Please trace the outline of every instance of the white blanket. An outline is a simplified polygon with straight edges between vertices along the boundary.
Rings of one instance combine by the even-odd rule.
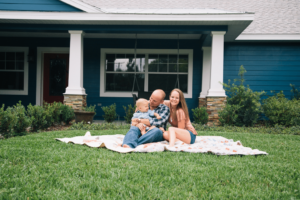
[[[186,144],[180,141],[176,142],[174,147],[170,148],[168,147],[169,143],[166,141],[145,144],[137,146],[135,149],[129,148],[125,148],[121,147],[121,145],[125,136],[119,134],[115,135],[111,135],[91,136],[90,132],[86,132],[85,136],[81,136],[70,138],[57,138],[55,139],[67,143],[71,143],[83,145],[86,145],[90,147],[104,147],[113,151],[122,153],[135,152],[158,152],[166,150],[176,152],[204,153],[209,152],[218,155],[269,155],[265,152],[257,149],[252,149],[248,147],[243,146],[240,141],[235,142],[231,139],[227,139],[223,137],[219,136],[197,136],[194,144]]]

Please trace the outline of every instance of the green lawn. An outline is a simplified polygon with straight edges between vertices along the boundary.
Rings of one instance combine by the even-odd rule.
[[[121,154],[102,148],[98,149],[84,146],[63,143],[53,139],[57,137],[71,137],[84,135],[85,131],[61,131],[59,132],[48,132],[12,138],[0,141],[0,199],[300,199],[300,136],[290,135],[270,135],[266,134],[234,133],[200,132],[200,135],[219,135],[229,139],[240,140],[242,145],[268,152],[269,156],[218,156],[211,154],[198,154],[165,152],[151,153],[137,153]],[[125,134],[127,130],[109,130],[107,131],[91,131],[92,135]]]

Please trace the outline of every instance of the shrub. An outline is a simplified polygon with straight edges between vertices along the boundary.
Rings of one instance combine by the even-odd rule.
[[[92,106],[92,105],[89,106],[84,108],[84,111],[91,112],[96,112],[96,108],[95,110],[96,105]]]
[[[198,108],[192,109],[192,110],[195,123],[200,124],[206,124],[208,121],[208,116],[207,109],[204,107],[199,107],[201,108],[196,107]]]
[[[228,121],[233,125],[238,126],[253,126],[258,120],[261,109],[260,98],[266,92],[254,92],[248,87],[250,86],[244,87],[244,75],[246,71],[242,65],[240,68],[239,73],[240,79],[235,79],[233,84],[230,85],[230,79],[227,84],[223,83],[224,88],[226,91],[228,96],[227,99],[227,104],[224,110],[219,112],[220,121],[224,123]],[[234,84],[237,82],[241,83],[238,85]],[[231,115],[231,119],[227,118]],[[237,105],[239,106],[232,106]]]
[[[5,138],[11,137],[12,135],[13,129],[16,123],[16,116],[13,111],[13,108],[9,107],[5,110],[4,108],[4,104],[3,104],[0,110],[0,131],[1,135]]]
[[[61,114],[60,117],[60,121],[65,122],[63,123],[69,124],[71,120],[73,120],[75,117],[74,111],[71,106],[63,105],[63,103],[60,107]]]
[[[291,84],[290,85],[292,88],[291,93],[292,91],[292,95],[291,99],[293,99],[300,100],[300,91],[299,93],[298,89],[295,88],[295,85]]]
[[[135,114],[136,106],[132,106],[130,103],[128,106],[128,108],[125,106],[123,106],[123,107],[125,111],[125,116],[124,116],[126,123],[131,124],[131,120],[133,116],[134,112]]]
[[[49,111],[47,112],[45,112],[44,108],[40,106],[32,106],[30,103],[27,108],[27,111],[28,115],[31,119],[31,130],[34,131],[39,131],[37,130],[48,128],[52,123],[52,118]],[[47,120],[51,119],[50,120],[50,121]]]
[[[276,124],[285,126],[289,126],[300,125],[300,101],[295,99],[291,100],[288,100],[285,96],[282,91],[277,94],[273,96],[266,98],[268,99],[263,100],[263,111],[265,115],[269,120],[265,121],[269,124],[273,126]]]
[[[62,104],[61,102],[54,102],[50,104],[51,103],[44,102],[44,106],[43,106],[45,110],[46,114],[47,112],[51,118],[46,119],[49,120],[50,126],[54,123],[59,123],[60,121],[61,109],[59,108],[63,105]]]
[[[21,101],[20,100],[18,104],[13,107],[13,112],[15,116],[16,120],[16,122],[13,127],[14,131],[14,135],[25,135],[26,131],[26,127],[27,128],[30,126],[31,122],[30,118],[25,114],[27,113],[25,108],[21,103]]]
[[[113,104],[109,106],[105,106],[101,107],[104,112],[104,115],[103,116],[105,121],[109,123],[113,122],[116,118],[117,117],[116,108],[116,104]]]

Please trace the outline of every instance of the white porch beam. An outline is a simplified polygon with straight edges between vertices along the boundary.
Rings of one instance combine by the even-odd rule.
[[[70,35],[70,49],[69,70],[69,75],[68,86],[66,89],[65,95],[86,95],[85,90],[83,87],[83,36],[84,32],[82,31],[69,31]]]
[[[224,36],[226,32],[224,31],[213,31],[212,33],[211,31],[212,39],[211,60],[210,82],[209,88],[207,96],[214,97],[226,97],[225,90],[223,89],[223,85],[220,83],[223,83],[224,60]]]
[[[210,79],[211,63],[211,47],[202,47],[203,53],[203,59],[202,76],[202,89],[199,98],[206,98],[209,88],[210,83]]]

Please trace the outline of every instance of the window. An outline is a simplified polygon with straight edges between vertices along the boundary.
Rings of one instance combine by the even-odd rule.
[[[100,84],[100,97],[132,97],[132,89],[135,94],[139,91],[153,91],[156,89],[163,89],[168,94],[172,89],[177,88],[179,82],[179,87],[184,93],[186,98],[192,98],[192,88],[193,54],[193,50],[180,50],[178,64],[177,66],[177,50],[175,49],[169,50],[137,49],[136,62],[136,66],[134,66],[134,49],[101,49]]]
[[[28,48],[24,47],[0,47],[0,94],[19,95],[28,95],[28,65],[27,60]]]

